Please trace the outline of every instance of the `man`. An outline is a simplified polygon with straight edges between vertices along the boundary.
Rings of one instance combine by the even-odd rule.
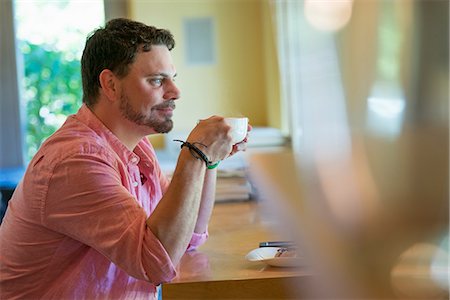
[[[175,42],[170,32],[125,19],[114,19],[88,37],[82,58],[83,104],[77,114],[69,117],[63,126],[45,142],[30,163],[23,179],[9,203],[8,210],[0,230],[1,254],[0,277],[1,298],[88,299],[96,298],[113,299],[157,298],[157,285],[169,281],[176,275],[175,267],[186,250],[193,249],[205,241],[207,234],[207,225],[213,208],[217,163],[237,151],[239,147],[231,143],[230,128],[221,117],[215,116],[199,122],[182,145],[176,168],[170,184],[158,165],[153,148],[146,138],[149,134],[169,132],[172,128],[172,114],[180,92],[174,82],[176,74],[170,54]]]

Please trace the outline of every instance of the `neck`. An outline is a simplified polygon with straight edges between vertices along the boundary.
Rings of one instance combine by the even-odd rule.
[[[136,146],[141,139],[147,135],[138,128],[139,126],[134,124],[128,120],[123,117],[118,107],[111,103],[107,101],[102,101],[100,98],[94,107],[90,107],[91,110],[97,117],[129,150],[133,151]]]

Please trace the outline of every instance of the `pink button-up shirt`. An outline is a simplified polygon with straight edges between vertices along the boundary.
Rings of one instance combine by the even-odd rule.
[[[176,270],[162,244],[146,225],[146,220],[157,205],[169,183],[158,165],[154,151],[147,139],[142,139],[132,153],[95,116],[84,104],[77,114],[69,117],[65,124],[45,142],[33,159],[10,201],[6,215],[0,228],[0,298],[5,299],[19,298],[34,299],[157,299],[157,284],[169,281],[176,275]],[[206,234],[194,234],[189,247],[194,248],[204,242]]]

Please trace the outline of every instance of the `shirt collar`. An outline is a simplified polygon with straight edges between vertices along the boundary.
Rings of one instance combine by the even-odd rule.
[[[129,150],[117,137],[113,132],[111,132],[91,110],[86,104],[83,104],[77,113],[74,117],[78,120],[83,123],[96,133],[99,138],[107,142],[111,147],[117,154],[124,163],[137,165],[140,161],[140,157],[132,151]]]

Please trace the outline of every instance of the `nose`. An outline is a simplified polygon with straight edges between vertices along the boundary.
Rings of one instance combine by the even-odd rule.
[[[164,96],[164,99],[169,100],[176,100],[180,98],[180,90],[177,86],[173,80],[167,80],[167,83]]]

